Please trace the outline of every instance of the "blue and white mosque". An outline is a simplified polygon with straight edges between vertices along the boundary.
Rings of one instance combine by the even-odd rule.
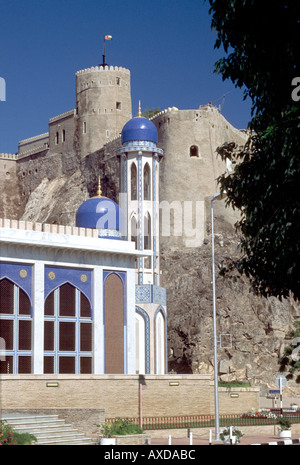
[[[139,113],[137,117],[130,119],[122,129],[122,145],[117,152],[120,162],[120,205],[102,195],[99,181],[98,195],[83,202],[76,212],[76,226],[63,226],[12,220],[1,220],[0,304],[0,358],[1,374],[165,374],[167,370],[167,325],[166,290],[160,286],[159,243],[159,163],[164,154],[157,146],[157,131],[155,125]]]

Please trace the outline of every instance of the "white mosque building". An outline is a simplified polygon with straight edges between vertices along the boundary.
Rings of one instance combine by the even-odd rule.
[[[76,215],[76,226],[63,226],[4,219],[0,224],[0,365],[2,374],[76,374],[167,374],[167,323],[166,290],[160,286],[159,251],[159,218],[157,204],[159,197],[159,162],[164,153],[157,146],[157,131],[155,125],[139,113],[138,117],[130,119],[122,129],[122,147],[117,151],[120,159],[121,206],[103,196],[99,184],[98,195],[85,201],[78,209]]]

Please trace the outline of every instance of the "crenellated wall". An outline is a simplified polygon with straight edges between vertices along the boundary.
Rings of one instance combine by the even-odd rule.
[[[113,66],[104,66],[106,67],[100,66],[96,66],[94,67],[86,68],[78,71],[77,70],[76,75],[85,74],[95,72],[99,72],[97,71],[103,72],[112,71],[121,72],[129,75],[130,77],[130,71],[127,69],[123,67]]]
[[[15,220],[4,218],[0,218],[0,228],[15,229],[30,231],[34,231],[51,233],[85,237],[93,237],[98,238],[98,229],[83,228],[79,227],[62,225],[42,223],[36,223],[29,221],[19,220]]]

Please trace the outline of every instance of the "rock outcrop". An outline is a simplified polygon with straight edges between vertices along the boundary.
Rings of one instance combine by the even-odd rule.
[[[215,253],[217,328],[219,346],[218,353],[220,379],[224,381],[248,381],[252,386],[260,385],[263,391],[276,388],[274,382],[279,370],[278,358],[283,354],[284,347],[290,344],[289,333],[293,328],[293,322],[300,317],[300,306],[291,297],[281,300],[275,297],[266,298],[255,295],[250,289],[250,284],[247,278],[238,274],[221,276],[220,272],[226,264],[239,256],[238,244],[239,238],[231,224],[226,219],[226,213],[215,218]],[[208,224],[207,236],[202,247],[175,251],[163,250],[161,254],[162,283],[167,289],[168,311],[168,335],[169,369],[176,372],[197,373],[213,373],[213,307],[212,284],[212,256],[210,224]],[[293,395],[299,394],[299,384],[294,380],[290,380],[286,389]]]

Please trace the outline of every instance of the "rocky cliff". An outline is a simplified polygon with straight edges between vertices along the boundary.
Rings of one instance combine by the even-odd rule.
[[[219,273],[227,263],[239,256],[238,242],[239,238],[225,210],[220,208],[215,218],[215,253],[216,287],[217,329],[218,335],[222,334],[218,351],[219,369],[220,379],[224,381],[248,381],[252,386],[260,384],[263,393],[270,389],[276,389],[274,382],[279,370],[278,359],[282,354],[284,347],[290,343],[289,333],[295,319],[300,318],[300,306],[291,297],[287,299],[265,298],[254,295],[251,291],[249,281],[237,273],[223,276]],[[198,373],[213,373],[213,322],[211,226],[208,220],[207,227],[207,236],[202,247],[175,251],[163,250],[161,256],[163,284],[167,289],[168,311],[168,335],[169,369],[177,372]],[[291,395],[299,395],[299,382],[294,379],[289,381],[285,392]]]

